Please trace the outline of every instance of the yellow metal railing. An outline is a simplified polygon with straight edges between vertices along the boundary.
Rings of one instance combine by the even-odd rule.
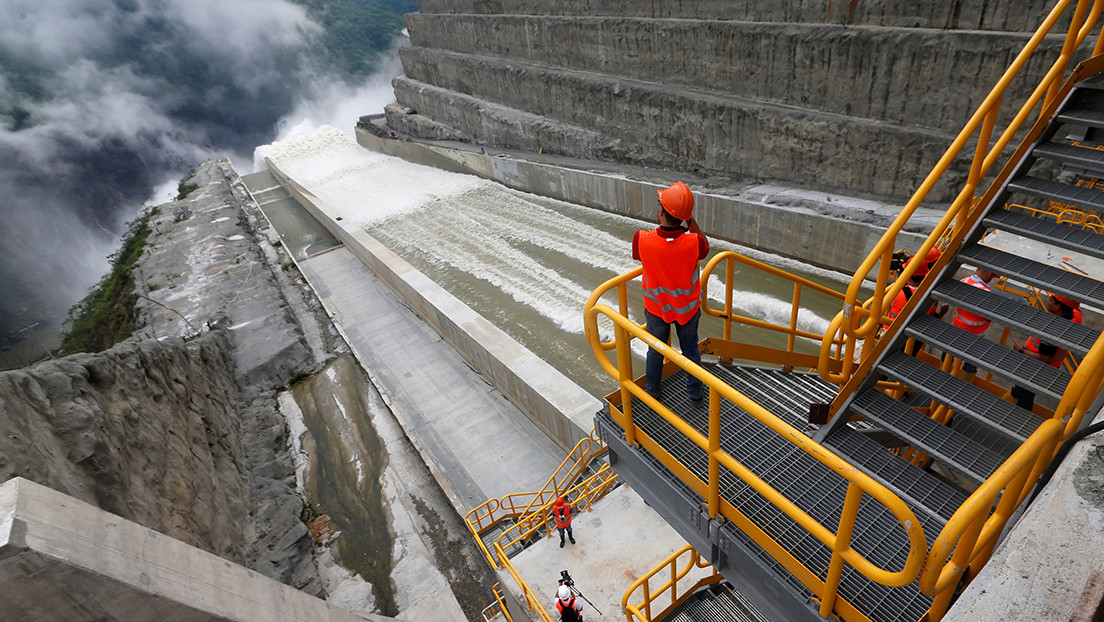
[[[1028,42],[917,190],[856,272],[848,288],[842,310],[832,322],[822,343],[820,369],[824,379],[846,385],[832,407],[834,414],[857,387],[852,378],[865,376],[882,347],[869,343],[880,328],[885,311],[915,271],[916,265],[906,266],[901,277],[889,283],[890,264],[898,236],[929,193],[970,141],[976,145],[966,183],[942,218],[916,253],[924,257],[942,236],[950,232],[952,237],[945,254],[932,271],[936,273],[958,249],[968,231],[1011,174],[1012,166],[1006,165],[995,178],[981,201],[975,201],[975,191],[1001,157],[1012,140],[1035,111],[1039,110],[1039,119],[1007,163],[1012,164],[1018,161],[1041,132],[1063,96],[1080,76],[1096,74],[1103,61],[1097,57],[1079,66],[1063,84],[1068,66],[1097,23],[1104,8],[1104,0],[1060,0]],[[995,127],[1007,89],[1056,24],[1067,16],[1071,20],[1061,53],[1001,134],[993,141]],[[859,296],[874,272],[874,293],[866,306]],[[925,279],[910,303],[915,304],[931,285],[932,279]],[[844,339],[843,355],[833,356],[833,344],[840,338]],[[1101,51],[1104,40],[1098,36],[1092,54],[1096,57]],[[842,369],[837,374],[828,363],[835,357]],[[862,352],[857,366],[854,359],[856,351]],[[907,306],[901,317],[907,316],[911,308]],[[890,325],[890,331],[898,330],[897,325]],[[970,209],[975,204],[983,209]]]
[[[588,305],[585,318],[588,339],[602,367],[619,382],[621,399],[609,409],[614,419],[625,431],[629,445],[640,444],[705,499],[710,517],[722,516],[736,524],[821,598],[821,614],[827,616],[836,605],[837,589],[845,562],[872,580],[885,585],[900,586],[911,583],[918,575],[926,553],[926,543],[922,529],[911,510],[893,493],[768,411],[649,334],[646,330],[604,304]],[[720,447],[720,415],[722,398],[731,402],[769,427],[782,437],[836,473],[847,485],[846,499],[837,525],[823,525],[745,467]],[[827,577],[822,580],[719,495],[720,468],[728,470],[745,482],[833,552]],[[641,340],[688,373],[700,379],[709,390],[709,421],[707,434],[702,434],[648,394],[634,379],[630,352],[632,339]],[[911,546],[902,568],[894,571],[876,566],[851,547],[851,536],[860,502],[864,496],[886,507],[897,519]],[[708,457],[708,481],[702,481],[651,439],[633,422],[632,397],[639,399],[704,451]],[[597,323],[601,314],[614,324],[617,365],[611,362],[598,336]],[[630,273],[609,280],[592,295],[591,301],[599,300],[609,289],[623,289]]]
[[[649,622],[662,619],[676,607],[701,588],[719,583],[725,578],[714,570],[709,574],[696,580],[688,586],[681,583],[694,569],[712,569],[711,565],[690,545],[686,545],[672,554],[666,559],[631,585],[622,598],[622,606],[627,622]],[[668,571],[667,580],[657,588],[653,590],[651,582],[655,577],[664,571]],[[662,609],[656,610],[654,603],[664,595],[668,596],[668,602]],[[641,600],[634,603],[630,601],[638,590],[642,591]],[[680,561],[684,564],[679,566]]]
[[[490,499],[467,513],[465,521],[489,563],[493,566],[497,565],[492,553],[483,542],[481,535],[505,520],[512,519],[517,520],[539,511],[545,506],[567,492],[569,483],[576,480],[596,456],[605,451],[605,447],[592,430],[589,437],[579,440],[539,491],[509,494],[501,498]]]
[[[549,479],[541,491],[507,495],[499,499],[491,499],[470,511],[465,518],[468,528],[491,566],[507,570],[525,598],[528,610],[533,611],[542,622],[553,622],[541,603],[541,598],[531,590],[505,552],[513,545],[536,536],[544,529],[549,535],[554,529],[548,525],[553,521],[552,504],[559,495],[570,498],[576,511],[585,511],[614,487],[618,476],[606,463],[593,474],[573,485],[568,484],[578,477],[594,459],[607,449],[591,430],[590,436],[579,441]],[[506,530],[488,548],[482,539],[485,533],[506,519],[516,519],[516,523]],[[498,605],[508,620],[512,620],[496,584],[494,591],[497,600],[485,612]]]
[[[493,545],[495,557],[500,561],[495,566],[506,569],[513,579],[525,598],[527,609],[535,613],[541,622],[554,622],[541,603],[541,597],[530,588],[499,544],[497,542]]]
[[[516,544],[528,541],[541,533],[551,536],[555,531],[553,509],[555,496],[548,502],[531,512],[522,516],[518,521],[499,536],[498,544],[505,550]],[[572,503],[573,511],[577,513],[591,509],[592,504],[601,498],[616,485],[617,474],[608,464],[603,466],[594,474],[561,494]]]
[[[803,291],[808,290],[842,301],[845,294],[732,251],[726,251],[717,254],[709,260],[703,269],[701,278],[702,288],[703,313],[721,319],[723,323],[722,335],[723,343],[718,344],[710,343],[705,352],[715,354],[727,359],[739,358],[741,353],[758,355],[757,360],[781,364],[791,368],[797,367],[814,368],[819,362],[815,355],[801,355],[795,350],[798,338],[819,344],[824,335],[800,329],[798,325]],[[713,274],[722,264],[724,272],[723,283],[730,284],[735,283],[734,274],[736,264],[742,264],[778,279],[792,282],[791,312],[789,325],[781,325],[754,318],[738,315],[734,311],[733,286],[726,286],[723,307],[719,309],[709,306],[708,286]],[[746,344],[734,345],[732,338],[732,323],[785,334],[787,338],[787,349],[768,356],[763,348]],[[619,299],[624,288],[618,286]],[[842,340],[837,340],[837,345],[842,344]]]
[[[509,622],[513,622],[513,619],[505,602],[501,588],[500,583],[496,583],[492,588],[492,594],[496,600],[483,609],[482,616],[484,622],[491,622],[497,619],[501,615]]]

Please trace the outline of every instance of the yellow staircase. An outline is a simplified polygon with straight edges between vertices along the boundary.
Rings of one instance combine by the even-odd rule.
[[[723,335],[703,340],[702,353],[715,355],[718,362],[696,365],[650,335],[628,316],[627,288],[640,269],[611,280],[594,292],[586,307],[587,336],[603,369],[620,384],[595,422],[620,474],[720,573],[772,620],[937,621],[961,588],[984,566],[1009,520],[1050,463],[1060,443],[1076,431],[1087,413],[1096,413],[1104,377],[1104,341],[1096,331],[1013,300],[962,285],[953,277],[963,264],[986,268],[1039,289],[1104,307],[1104,284],[1093,277],[1007,253],[981,243],[986,230],[997,229],[1104,260],[1104,236],[1093,227],[1039,214],[1052,201],[1087,213],[1104,208],[1104,190],[1052,181],[1054,163],[1104,171],[1104,152],[1091,146],[1093,135],[1104,135],[1104,59],[1100,34],[1090,37],[1104,8],[1104,0],[1059,2],[855,274],[844,293],[769,268],[763,270],[794,285],[793,314],[787,326],[736,316],[732,305],[733,264],[756,262],[724,252],[705,265],[703,284],[715,271],[727,287],[724,307],[712,309],[703,290],[703,311],[724,321]],[[916,266],[908,264],[898,279],[889,278],[897,237],[955,158],[972,157],[969,178],[917,255],[923,257],[938,244],[944,252],[895,320],[884,316]],[[1071,372],[1045,365],[1002,344],[966,333],[925,313],[936,300],[988,317],[997,325],[1040,337],[1082,357]],[[1040,43],[1059,23],[1068,24],[1065,43],[1051,70],[1018,110],[1002,110],[1003,96]],[[632,341],[637,339],[665,354],[665,391],[658,400],[647,394],[633,370]],[[842,309],[823,336],[798,329],[802,292],[837,297]],[[1053,399],[1053,409],[1037,403],[1030,411],[1000,398],[1014,384]],[[734,336],[752,329],[786,334],[785,349],[743,344]],[[693,402],[674,389],[686,373],[700,378],[710,390],[705,403]],[[627,619],[657,619],[647,597],[633,604],[626,596]],[[1069,127],[1090,128],[1076,145],[1063,139]],[[978,376],[961,372],[964,362],[981,368]],[[599,331],[600,317],[613,336],[605,342]],[[1092,56],[1070,71],[1071,59]]]

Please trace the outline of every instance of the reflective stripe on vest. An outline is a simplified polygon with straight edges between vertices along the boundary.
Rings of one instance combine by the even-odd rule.
[[[953,325],[974,334],[983,334],[990,324],[990,320],[982,316],[960,309],[956,309],[956,313],[952,320]],[[963,279],[962,282],[988,292],[992,291],[990,285],[976,275],[972,275]]]
[[[673,238],[664,238],[654,230],[641,233],[638,239],[638,251],[643,267],[642,283],[645,307],[648,312],[668,322],[687,323],[697,312],[700,305],[700,280],[698,266],[699,247],[697,235],[685,233]]]

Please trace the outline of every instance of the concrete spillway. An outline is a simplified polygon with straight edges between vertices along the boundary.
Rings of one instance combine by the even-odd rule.
[[[324,202],[343,227],[365,231],[594,396],[608,392],[612,385],[597,365],[583,335],[582,309],[588,296],[600,283],[637,265],[630,257],[629,241],[633,231],[654,225],[505,187],[490,180],[435,169],[360,148],[349,136],[333,128],[324,128],[310,135],[262,148],[257,152]],[[737,267],[735,301],[740,314],[788,324],[792,285]],[[843,275],[712,239],[713,252],[734,250],[819,281],[843,283]],[[839,306],[830,297],[805,294],[799,327],[821,333]],[[784,337],[758,333],[748,338],[763,344],[783,345]],[[721,283],[714,279],[709,290],[718,307],[723,298]],[[719,325],[705,321],[701,334],[719,334]],[[629,298],[640,317],[638,288]]]

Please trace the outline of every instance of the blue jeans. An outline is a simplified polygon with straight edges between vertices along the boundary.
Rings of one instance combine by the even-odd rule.
[[[701,313],[700,309],[685,325],[674,322],[669,323],[645,311],[646,319],[646,327],[649,333],[662,342],[670,343],[670,331],[673,324],[683,356],[697,364],[701,365],[701,357],[698,342],[698,325]],[[664,357],[656,350],[649,347],[646,360],[646,391],[650,394],[658,397],[660,393]],[[692,375],[686,374],[686,389],[689,396],[694,400],[702,398],[703,383]]]

